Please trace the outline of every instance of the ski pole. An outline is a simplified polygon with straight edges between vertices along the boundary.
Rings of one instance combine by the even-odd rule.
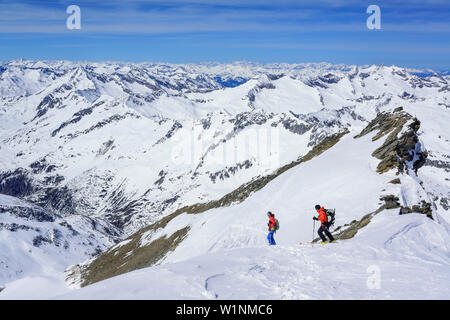
[[[315,220],[313,220],[313,226],[312,239],[311,243],[313,243],[314,238],[315,224]]]

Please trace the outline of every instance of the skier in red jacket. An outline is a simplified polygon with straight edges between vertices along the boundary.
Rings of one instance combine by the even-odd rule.
[[[325,209],[323,206],[317,205],[316,204],[315,208],[319,215],[317,219],[317,217],[313,217],[314,220],[318,220],[321,222],[321,226],[318,230],[318,233],[321,239],[322,239],[322,243],[326,243],[328,242],[323,233],[325,233],[331,242],[334,242],[335,240],[331,233],[330,233],[328,228],[331,224],[328,221],[327,214],[325,213]]]
[[[271,212],[269,211],[267,214],[269,218],[268,226],[269,228],[269,232],[267,238],[269,242],[269,245],[276,245],[276,243],[274,239],[274,234],[276,231],[276,226],[275,215]]]

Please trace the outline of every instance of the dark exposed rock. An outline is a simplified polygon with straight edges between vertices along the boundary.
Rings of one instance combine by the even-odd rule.
[[[293,133],[301,135],[305,133],[311,129],[312,125],[306,125],[302,123],[299,124],[298,122],[292,119],[287,118],[282,121],[283,127]]]
[[[97,152],[97,156],[105,155],[107,152],[113,148],[114,140],[114,138],[103,143],[101,147]]]
[[[56,185],[60,183],[66,179],[62,176],[60,175],[56,175],[54,176],[49,176],[45,177],[43,183],[46,185]]]
[[[45,170],[46,173],[50,173],[54,171],[57,167],[56,165],[49,165]]]
[[[48,243],[48,244],[52,243],[51,239],[44,237],[41,235],[37,235],[33,240],[33,246],[38,247],[39,247],[43,244]]]
[[[387,195],[379,198],[381,199],[380,200],[385,202],[385,206],[384,204],[385,209],[391,209],[398,208],[400,207],[399,198],[393,195]]]
[[[44,171],[44,170],[48,165],[45,158],[43,158],[30,164],[30,168],[31,168],[33,173],[36,174],[38,174]]]
[[[56,212],[62,215],[68,215],[76,213],[76,204],[72,196],[72,191],[66,186],[57,186],[66,179],[59,174],[44,177],[40,180],[32,179],[29,172],[23,168],[19,168],[12,172],[8,172],[0,174],[0,193],[16,197],[21,199],[25,199],[45,209]],[[42,172],[44,168],[49,168],[46,162],[38,161],[32,165],[34,172]]]
[[[443,209],[447,211],[448,210],[450,209],[450,199],[445,197],[442,197],[440,200],[440,204],[443,208]]]
[[[325,89],[329,88],[328,87],[322,80],[318,78],[314,78],[306,81],[305,84],[309,86],[314,88],[315,87],[319,87]]]
[[[363,95],[362,97],[355,99],[356,102],[361,103],[365,101],[378,100],[382,97],[367,96]]]
[[[7,212],[15,216],[29,220],[34,220],[40,222],[54,222],[56,218],[54,214],[42,209],[35,207],[22,207],[16,206],[12,207],[6,206],[0,206],[0,214]]]
[[[106,119],[101,121],[87,129],[82,132],[77,132],[73,134],[69,134],[66,136],[72,139],[78,137],[79,135],[83,135],[89,133],[93,131],[101,128],[113,122],[115,122],[123,120],[129,117],[139,118],[140,116],[130,112],[126,112],[125,114],[121,115],[117,114],[113,115]]]
[[[138,216],[144,211],[150,211],[156,213],[154,214],[163,212],[170,206],[178,200],[180,196],[176,194],[170,197],[170,196],[163,201],[152,202],[147,196],[155,189],[150,189],[145,192],[143,196],[137,199],[130,199],[122,187],[118,187],[115,191],[114,189],[106,200],[109,204],[109,207],[105,211],[105,217],[111,224],[120,229],[123,229],[134,216]]]
[[[19,230],[27,231],[34,230],[36,229],[26,225],[20,225],[16,223],[11,223],[11,224],[0,222],[0,231],[3,230],[7,230],[11,232],[15,232]]]
[[[0,173],[0,193],[16,197],[21,198],[25,197],[33,193],[35,190],[28,173],[25,169],[19,168],[14,171],[4,172],[6,173]]]
[[[211,124],[211,118],[206,118],[208,119],[201,119],[201,122],[204,130],[206,130],[210,128]]]
[[[301,114],[296,114],[290,110],[292,116],[302,121],[302,123],[297,123],[294,119],[284,118],[282,122],[286,129],[294,133],[301,134],[310,133],[310,138],[307,146],[312,147],[319,143],[327,136],[337,128],[343,131],[352,124],[346,121],[346,119],[350,118],[354,120],[365,121],[367,120],[357,114],[352,106],[345,106],[340,109],[334,110],[327,110],[325,114],[332,114],[331,120],[323,120],[316,117],[315,114],[309,114],[305,115]],[[275,122],[270,125],[275,127],[279,124]]]
[[[370,75],[370,73],[361,73],[363,72],[359,73],[359,77],[362,79],[365,79],[369,77]]]
[[[426,158],[424,164],[426,166],[436,167],[437,168],[444,169],[445,172],[450,172],[450,161],[437,160],[433,160]]]
[[[45,97],[44,98],[37,107],[37,113],[33,119],[32,121],[45,115],[49,109],[57,108],[61,106],[63,104],[62,103],[61,99],[57,98],[54,97],[53,94],[50,94]]]
[[[252,106],[252,104],[255,100],[256,98],[256,94],[263,89],[275,89],[275,85],[273,83],[269,82],[263,82],[265,83],[260,83],[253,88],[253,89],[248,92],[247,96],[249,100],[249,105]]]
[[[332,73],[329,73],[318,77],[320,80],[321,81],[328,84],[333,84],[337,83],[342,79],[336,75]]]
[[[168,173],[163,170],[162,169],[159,173],[159,177],[160,177],[157,181],[156,180],[154,184],[157,185],[161,185],[164,181],[165,177],[167,174]]]
[[[409,162],[416,172],[426,161],[427,155],[426,151],[421,150],[417,134],[420,127],[420,121],[397,108],[394,113],[379,113],[375,119],[371,121],[365,129],[358,135],[354,138],[360,137],[378,129],[378,133],[371,139],[374,141],[388,134],[389,134],[382,145],[373,152],[372,156],[381,160],[377,168],[377,173],[383,173],[393,169],[397,169],[398,173],[403,172]],[[403,130],[404,126],[408,121],[412,121],[408,126],[408,130],[404,131],[399,138],[398,134]],[[416,155],[418,159],[414,160]]]
[[[251,161],[247,160],[245,162],[239,163],[232,167],[227,167],[224,169],[220,171],[213,173],[209,175],[210,178],[214,184],[217,178],[223,180],[230,177],[230,175],[233,175],[238,171],[244,168],[247,169],[251,167],[252,165]]]
[[[282,72],[281,74],[267,74],[268,79],[272,81],[278,80],[279,79],[285,76]]]
[[[175,121],[171,128],[166,134],[166,135],[157,141],[156,144],[158,144],[162,143],[168,139],[169,139],[173,136],[175,132],[183,127],[181,123],[177,121]]]
[[[399,97],[404,100],[411,100],[416,101],[417,99],[417,97],[413,94],[407,93],[409,92],[404,91],[401,96],[400,94]]]
[[[423,199],[420,204],[421,205],[416,204],[411,207],[401,207],[400,212],[400,214],[417,213],[425,214],[428,217],[432,219],[432,204],[425,201]]]
[[[447,85],[443,87],[438,90],[440,92],[450,92],[450,87]]]
[[[71,225],[65,221],[63,221],[58,224],[65,228],[71,231],[73,236],[79,235],[79,232],[75,230],[72,226],[73,225]]]
[[[94,109],[96,105],[93,106],[82,110],[81,110],[77,112],[73,115],[71,120],[63,122],[60,126],[51,133],[52,138],[53,137],[60,131],[65,127],[71,124],[73,124],[79,122],[85,115],[89,115],[92,114],[93,110]]]
[[[241,130],[248,126],[253,125],[261,125],[267,122],[269,119],[273,118],[273,114],[267,114],[263,112],[246,112],[238,114],[233,119],[229,120],[232,123],[234,123],[234,131],[236,132]]]
[[[54,244],[58,247],[62,245],[63,244],[62,239],[63,239],[63,235],[62,232],[57,229],[52,229],[51,232],[51,239]],[[67,243],[65,246],[67,247]]]
[[[111,212],[105,215],[106,219],[113,225],[121,230],[126,224],[126,223],[130,221],[132,217],[140,207],[140,203],[137,201],[132,201],[123,206],[113,206],[113,209],[106,210],[106,212]]]
[[[355,138],[358,138],[376,130],[378,130],[378,132],[372,139],[373,142],[393,131],[397,133],[400,132],[404,124],[412,118],[410,115],[404,112],[399,112],[399,108],[396,108],[397,111],[393,113],[384,112],[379,114],[362,130],[360,134],[356,135]]]
[[[399,178],[396,178],[390,181],[389,182],[389,183],[394,184],[400,184],[400,182],[401,182]]]
[[[411,208],[407,207],[401,207],[399,215],[400,213],[400,215],[405,214],[412,213],[412,212]]]
[[[387,195],[379,198],[386,203],[381,206],[375,211],[365,215],[359,220],[354,220],[348,224],[337,228],[334,232],[333,237],[338,240],[344,240],[353,238],[357,233],[361,229],[368,225],[373,217],[384,210],[389,209],[393,209],[400,208],[399,198],[393,195]],[[317,238],[312,241],[316,242],[321,239]]]
[[[76,213],[76,203],[73,198],[71,190],[66,186],[61,187],[51,187],[44,189],[44,191],[35,202],[38,205],[42,207],[50,210],[55,211],[63,215],[71,215]]]

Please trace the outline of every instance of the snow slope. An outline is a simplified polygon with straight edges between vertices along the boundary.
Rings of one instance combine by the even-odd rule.
[[[227,207],[213,209],[199,215],[183,214],[173,219],[164,230],[142,236],[141,242],[149,243],[164,235],[170,236],[174,232],[188,225],[191,229],[188,236],[174,251],[166,257],[165,262],[176,262],[205,253],[240,247],[262,246],[266,244],[266,212],[271,210],[280,222],[282,229],[276,236],[277,243],[281,245],[294,245],[300,242],[311,241],[313,224],[314,206],[318,204],[324,205],[328,208],[337,208],[337,226],[349,222],[377,209],[379,205],[379,195],[383,188],[392,188],[387,184],[395,175],[380,176],[375,171],[377,160],[371,157],[371,153],[381,142],[371,144],[371,135],[355,140],[352,134],[346,134],[338,144],[318,157],[297,166],[268,183],[264,188],[239,204]]]

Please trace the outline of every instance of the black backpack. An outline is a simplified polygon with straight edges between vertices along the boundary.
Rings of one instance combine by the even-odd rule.
[[[328,222],[331,224],[329,225],[334,225],[335,219],[335,209],[325,209],[325,212],[327,216]]]

